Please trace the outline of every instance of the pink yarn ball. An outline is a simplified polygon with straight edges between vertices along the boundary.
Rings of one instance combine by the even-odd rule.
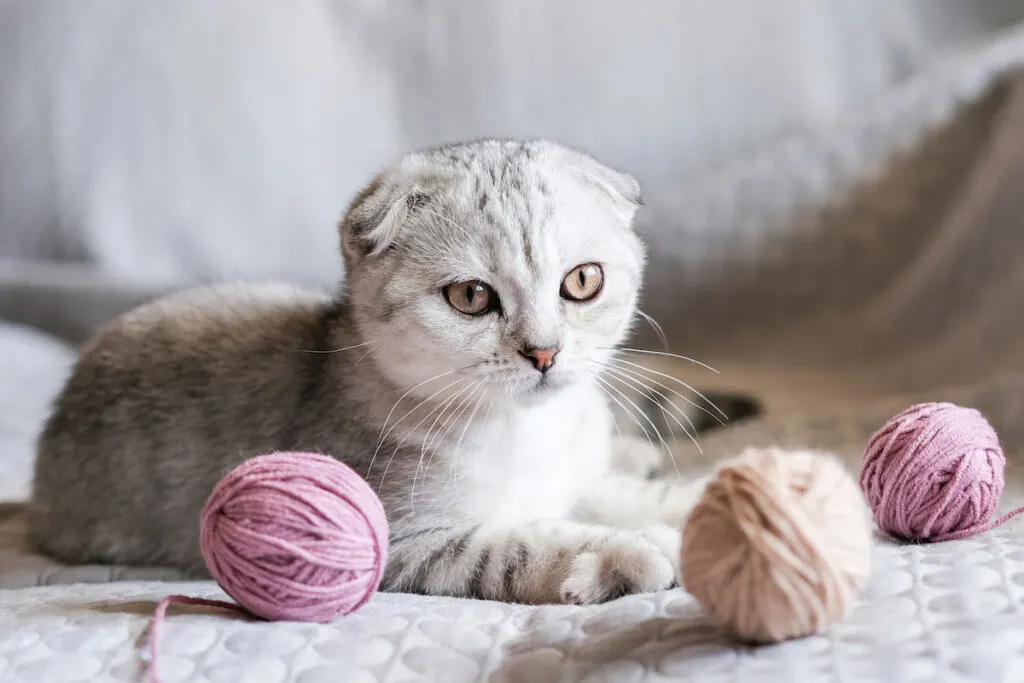
[[[936,542],[964,538],[987,530],[1006,520],[990,521],[1004,488],[1005,459],[996,432],[978,411],[948,403],[923,403],[911,407],[898,414],[871,438],[862,461],[859,482],[880,528],[891,535],[904,540]]]
[[[388,526],[381,502],[364,479],[335,458],[317,454],[282,452],[251,458],[228,473],[213,490],[202,511],[200,547],[210,572],[222,589],[253,614],[268,620],[326,622],[360,608],[379,587],[388,556]]]

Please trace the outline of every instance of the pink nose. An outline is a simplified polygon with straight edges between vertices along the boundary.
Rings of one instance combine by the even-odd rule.
[[[547,348],[531,348],[525,349],[520,352],[522,355],[530,360],[536,369],[543,373],[546,372],[553,366],[555,357],[558,353],[560,349],[553,347]]]

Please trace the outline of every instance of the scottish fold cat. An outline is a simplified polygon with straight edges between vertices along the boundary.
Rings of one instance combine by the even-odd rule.
[[[312,291],[277,283],[228,283],[183,291],[135,308],[111,322],[86,345],[39,439],[31,515],[32,534],[42,551],[64,561],[174,566],[203,575],[197,524],[199,510],[219,477],[247,457],[276,449],[328,452],[356,469],[379,492],[391,525],[391,549],[383,589],[534,603],[591,603],[676,585],[681,524],[703,483],[641,477],[625,465],[652,462],[657,453],[643,439],[616,435],[609,409],[631,399],[612,382],[616,351],[636,319],[646,251],[631,224],[641,198],[637,181],[581,152],[547,141],[482,140],[411,153],[379,174],[354,198],[339,228],[347,282],[341,292]]]

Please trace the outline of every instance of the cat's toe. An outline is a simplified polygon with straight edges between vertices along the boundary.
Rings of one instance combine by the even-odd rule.
[[[602,598],[603,588],[600,584],[601,562],[598,552],[590,551],[577,555],[572,562],[567,576],[560,587],[560,598],[563,603],[579,605],[601,602]]]
[[[561,586],[560,596],[563,603],[579,605],[601,603],[630,594],[652,592],[670,588],[676,581],[676,570],[674,564],[658,546],[642,537],[632,534],[610,539],[599,548],[581,553],[574,558],[567,575]]]

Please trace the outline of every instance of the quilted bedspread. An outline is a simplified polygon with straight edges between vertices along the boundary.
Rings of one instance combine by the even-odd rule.
[[[1013,522],[980,538],[929,546],[901,546],[879,540],[871,582],[853,614],[824,635],[756,649],[737,645],[708,623],[693,599],[680,590],[624,598],[598,607],[520,606],[481,601],[379,594],[359,612],[326,625],[254,622],[229,611],[191,607],[173,608],[163,635],[159,672],[163,681],[282,683],[394,683],[410,681],[517,683],[698,681],[702,683],[760,683],[818,681],[865,683],[928,681],[1011,683],[1024,680],[1024,523]],[[147,631],[156,602],[173,591],[201,597],[227,598],[210,582],[170,582],[172,575],[102,567],[62,568],[25,552],[18,515],[0,525],[0,585],[49,585],[0,591],[0,681],[7,683],[142,681],[147,654]],[[1024,483],[1015,481],[1013,498],[1024,503]]]
[[[716,365],[722,375],[686,375],[707,388],[752,394],[765,408],[759,417],[705,435],[702,456],[681,440],[673,450],[678,467],[701,469],[752,444],[831,449],[855,468],[866,441],[888,416],[916,400],[950,400],[981,409],[1000,433],[1008,460],[1003,510],[1024,502],[1024,116],[1024,81],[1016,75],[1024,60],[1024,29],[937,65],[829,130],[807,132],[728,169],[680,188],[650,188],[643,221],[673,224],[673,229],[647,230],[653,249],[645,309],[662,321],[675,349]],[[1024,516],[977,538],[932,545],[902,545],[878,538],[872,579],[854,612],[824,635],[755,649],[732,642],[705,620],[698,605],[682,590],[628,597],[597,607],[521,606],[475,601],[379,594],[359,612],[326,625],[257,622],[217,609],[176,607],[168,621],[160,670],[163,681],[286,683],[397,683],[407,681],[544,683],[685,681],[747,683],[833,681],[839,683],[1024,682]],[[139,681],[145,666],[147,629],[156,601],[171,593],[223,597],[210,582],[188,582],[168,571],[110,567],[62,567],[32,553],[26,542],[20,504],[0,504],[0,683]],[[33,432],[74,355],[70,348],[26,330],[0,324],[0,501],[26,494]]]

